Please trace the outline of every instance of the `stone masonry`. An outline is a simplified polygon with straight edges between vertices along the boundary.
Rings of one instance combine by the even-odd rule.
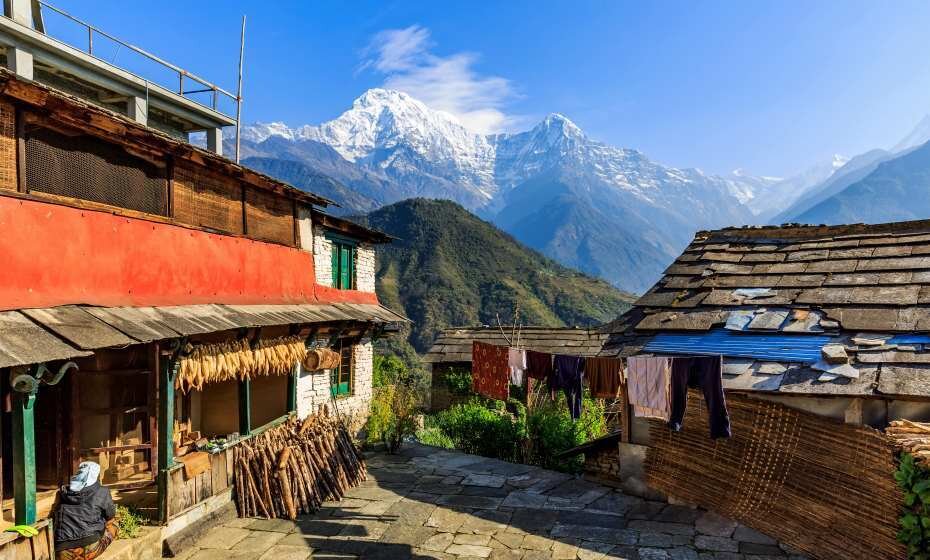
[[[213,560],[402,559],[585,560],[803,560],[802,556],[764,535],[721,516],[694,508],[646,500],[566,474],[413,444],[397,455],[368,454],[369,479],[339,501],[328,502],[314,515],[301,517],[295,522],[284,520],[236,519],[205,534],[196,545],[181,556],[186,560]]]
[[[332,287],[332,244],[330,240],[326,238],[324,228],[317,226],[313,226],[313,253],[316,283],[325,286]]]
[[[346,419],[353,432],[357,432],[367,419],[372,393],[373,359],[373,346],[371,340],[366,338],[354,347],[353,364],[353,382],[351,395],[338,397],[335,403],[339,413]],[[310,372],[300,367],[297,389],[298,393],[298,415],[303,418],[323,404],[327,404],[331,409],[334,405],[331,394],[329,370]]]
[[[585,474],[593,479],[603,480],[610,484],[619,484],[621,480],[620,464],[618,451],[616,445],[613,446],[597,449],[585,453],[584,462],[584,468]]]
[[[375,250],[371,245],[365,244],[360,244],[357,248],[355,265],[356,279],[356,286],[357,290],[365,292],[375,292],[375,279],[376,271]]]
[[[367,419],[372,394],[373,350],[371,340],[366,338],[355,346],[353,357],[353,372],[352,395],[337,398],[335,405],[348,422],[354,432],[359,431]],[[330,375],[328,371],[307,372],[301,368],[298,380],[298,413],[302,418],[323,404],[333,405],[330,389]],[[314,258],[315,275],[317,283],[326,286],[332,286],[331,257],[332,244],[326,237],[324,228],[314,225],[312,247]],[[357,249],[355,266],[356,286],[359,291],[375,292],[375,252],[372,246],[360,243]]]

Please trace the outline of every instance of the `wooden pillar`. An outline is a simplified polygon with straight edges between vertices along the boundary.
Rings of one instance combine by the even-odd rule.
[[[175,380],[181,362],[176,355],[172,353],[171,358],[160,360],[158,377],[158,431],[157,442],[159,519],[163,522],[167,522],[168,512],[167,506],[168,500],[168,471],[174,464],[174,440],[173,436],[174,418]]]
[[[250,380],[246,379],[239,382],[238,389],[239,411],[239,430],[240,436],[244,437],[251,434],[251,389]]]
[[[12,397],[13,475],[15,524],[34,524],[36,520],[36,474],[35,451],[34,413],[35,394],[27,394],[14,391]]]
[[[288,413],[292,413],[297,411],[297,388],[300,369],[300,366],[296,366],[288,379],[287,409]]]

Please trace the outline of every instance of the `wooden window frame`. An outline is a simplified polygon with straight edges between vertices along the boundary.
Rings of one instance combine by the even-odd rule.
[[[356,260],[357,262],[357,241],[337,236],[326,236],[331,245],[331,274],[332,286],[337,289],[344,290],[357,290]],[[342,259],[343,251],[347,252],[349,256],[345,261]]]
[[[342,356],[341,365],[337,368],[330,369],[330,385],[331,395],[336,398],[346,398],[354,395],[354,351],[355,345],[348,342],[340,342],[340,351]]]

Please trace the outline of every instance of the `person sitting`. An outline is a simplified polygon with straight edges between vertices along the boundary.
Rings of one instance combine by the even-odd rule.
[[[53,513],[56,556],[56,560],[91,560],[101,555],[116,537],[117,529],[115,506],[109,490],[98,482],[101,467],[96,462],[80,462],[77,473],[71,479],[68,485],[60,489]]]

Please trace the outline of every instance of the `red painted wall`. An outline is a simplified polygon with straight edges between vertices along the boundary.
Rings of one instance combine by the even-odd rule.
[[[212,303],[241,304],[282,304],[339,302],[378,303],[374,293],[333,290],[315,283],[312,253],[294,248],[118,216],[106,212],[82,210],[59,205],[0,196],[0,310],[79,304],[107,306],[155,306]]]

